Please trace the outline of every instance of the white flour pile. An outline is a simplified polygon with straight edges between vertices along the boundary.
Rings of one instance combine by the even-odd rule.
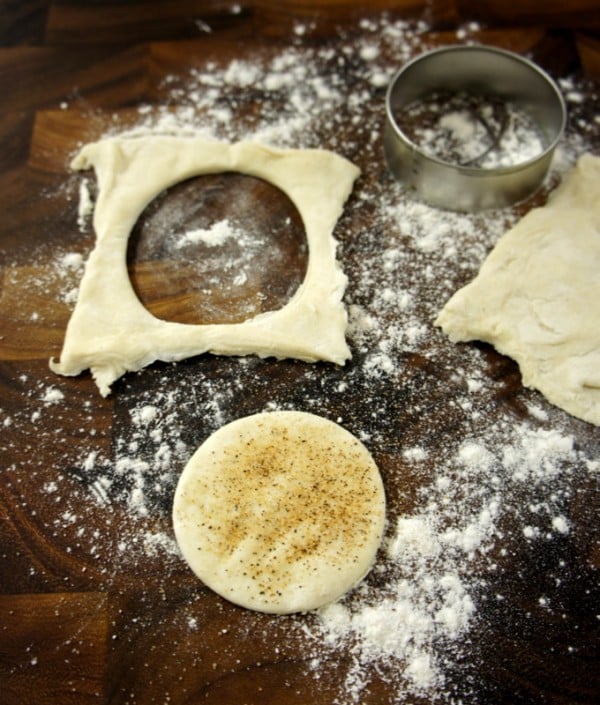
[[[387,484],[398,488],[391,500],[386,541],[372,574],[351,596],[311,616],[284,617],[286,632],[301,637],[315,679],[339,653],[351,657],[339,703],[360,703],[374,673],[393,687],[397,703],[410,703],[421,694],[443,694],[450,688],[447,673],[468,646],[484,600],[502,600],[502,594],[488,595],[488,585],[502,568],[507,546],[556,541],[569,535],[568,504],[582,478],[597,478],[597,451],[586,443],[587,426],[571,420],[533,393],[523,391],[516,405],[497,405],[498,388],[484,353],[473,346],[453,346],[431,325],[435,315],[455,289],[473,276],[497,237],[518,217],[517,210],[468,215],[439,211],[412,200],[384,171],[381,150],[385,85],[399,65],[425,47],[422,35],[427,27],[368,20],[361,24],[362,34],[321,48],[291,47],[266,55],[240,57],[225,65],[209,64],[184,76],[169,76],[163,85],[170,103],[158,109],[144,106],[129,134],[165,133],[195,134],[224,139],[253,139],[279,146],[326,147],[356,162],[364,172],[338,228],[339,258],[350,280],[347,292],[353,360],[345,369],[295,364],[291,386],[282,378],[261,375],[268,363],[253,358],[203,360],[194,368],[161,366],[127,379],[116,393],[119,412],[109,453],[84,422],[76,466],[84,491],[104,508],[124,506],[132,515],[132,531],[119,546],[129,560],[159,554],[167,572],[181,567],[169,524],[170,504],[179,473],[199,441],[240,413],[240,399],[268,400],[243,413],[265,409],[300,408],[334,418],[363,439],[379,462]],[[68,385],[48,375],[48,383],[20,381],[26,403],[20,417],[3,416],[6,429],[27,421],[40,430],[35,442],[50,446],[61,436],[60,415],[69,402]],[[56,292],[63,301],[72,302],[72,280],[64,271],[79,270],[87,252],[62,252],[55,257],[56,269],[37,279],[38,287]],[[243,236],[243,228],[224,219],[209,228],[173,234],[173,248],[187,248],[199,243],[212,247]],[[548,185],[582,153],[599,131],[576,121],[562,144]],[[44,489],[56,499],[65,523],[86,518],[73,517],[59,477]],[[569,78],[560,83],[571,105],[577,105],[584,89]],[[91,209],[87,187],[82,186],[80,221],[84,228]],[[403,496],[404,476],[417,488],[412,499]],[[201,627],[190,599],[189,629]],[[111,132],[125,131],[116,115]],[[463,40],[478,27],[460,28]],[[97,403],[93,390],[83,409]],[[247,100],[255,101],[257,111],[248,110]],[[407,425],[396,427],[401,414]]]
[[[243,232],[237,230],[226,220],[221,220],[209,228],[203,229],[196,229],[188,231],[181,235],[175,245],[178,250],[194,244],[203,243],[209,247],[216,247],[222,245],[228,240],[233,238],[239,241],[243,239]]]

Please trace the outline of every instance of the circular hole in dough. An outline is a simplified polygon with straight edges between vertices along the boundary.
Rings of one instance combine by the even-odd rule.
[[[305,278],[308,259],[306,236],[301,217],[293,203],[280,189],[256,177],[227,172],[195,177],[171,187],[154,200],[142,213],[129,238],[127,256],[130,279],[136,294],[145,308],[158,318],[179,323],[198,324],[238,323],[264,312],[281,309],[291,298]]]
[[[366,447],[355,437],[336,423],[309,413],[293,411],[261,413],[236,420],[220,428],[203,443],[187,464],[179,480],[174,499],[173,516],[175,535],[184,557],[199,578],[221,596],[243,607],[270,613],[290,613],[315,609],[340,597],[364,577],[372,565],[381,541],[385,519],[385,495],[378,468]]]

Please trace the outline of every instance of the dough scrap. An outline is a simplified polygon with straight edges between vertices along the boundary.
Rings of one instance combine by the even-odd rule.
[[[220,428],[202,444],[189,461],[178,482],[173,505],[173,524],[179,546],[190,567],[206,585],[231,602],[253,610],[281,614],[311,610],[331,602],[340,597],[364,577],[372,565],[382,537],[385,519],[385,496],[380,474],[370,453],[360,441],[336,423],[306,412],[280,411],[261,413],[239,419]]]
[[[600,426],[600,157],[584,154],[544,206],[531,211],[499,240],[472,282],[455,293],[442,310],[435,321],[454,342],[479,340],[491,343],[498,351],[518,361],[524,385],[537,389],[551,402],[574,416]]]
[[[89,367],[103,397],[109,394],[111,384],[127,371],[136,371],[156,360],[175,361],[206,352],[228,355],[256,355],[294,358],[310,362],[321,360],[342,364],[351,356],[345,338],[347,315],[342,300],[347,280],[335,258],[336,241],[331,234],[360,170],[344,158],[325,150],[278,150],[250,142],[226,143],[190,138],[154,136],[137,138],[110,138],[84,146],[72,162],[73,169],[95,168],[99,191],[94,214],[96,244],[86,264],[75,308],[68,324],[60,360],[49,362],[53,372],[74,377]],[[242,323],[194,325],[159,320],[146,310],[135,294],[127,272],[126,256],[128,236],[144,208],[163,190],[192,176],[231,171],[261,178],[281,189],[293,202],[303,219],[308,245],[308,265],[305,279],[290,301],[279,310],[263,313]]]

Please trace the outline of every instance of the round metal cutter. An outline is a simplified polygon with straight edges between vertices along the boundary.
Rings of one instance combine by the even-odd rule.
[[[544,71],[524,57],[502,49],[478,45],[443,47],[421,55],[408,63],[393,77],[386,94],[386,121],[384,141],[386,160],[392,172],[421,198],[432,205],[453,210],[466,211],[503,207],[524,199],[540,186],[549,168],[554,150],[563,132],[566,120],[565,104],[557,85]],[[473,116],[471,125],[460,121],[461,111],[455,110],[452,116],[446,115],[444,124],[461,136],[465,152],[469,146],[466,126],[488,138],[489,146],[480,155],[455,160],[434,152],[415,137],[415,115],[424,116],[418,109],[419,104],[435,104],[438,111],[456,101],[456,96],[462,96],[464,106],[470,105]],[[510,133],[515,117],[530,124],[532,139],[521,136],[522,151]],[[509,158],[495,162],[489,159],[495,148],[501,149],[504,141],[511,141]],[[430,136],[435,131],[431,114],[421,132]]]

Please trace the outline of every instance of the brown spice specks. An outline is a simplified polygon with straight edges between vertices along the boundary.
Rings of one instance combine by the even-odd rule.
[[[350,567],[354,575],[357,562],[366,563],[357,577],[369,567],[381,537],[385,507],[382,485],[376,465],[365,447],[341,427],[313,415],[294,412],[262,414],[246,425],[234,422],[225,434],[218,432],[207,443],[219,444],[191,461],[197,465],[194,480],[187,488],[188,498],[203,518],[200,542],[218,566],[231,566],[232,556],[240,576],[250,580],[266,603],[288,590],[300,589],[299,577],[320,581],[323,562],[331,572],[343,573]]]

